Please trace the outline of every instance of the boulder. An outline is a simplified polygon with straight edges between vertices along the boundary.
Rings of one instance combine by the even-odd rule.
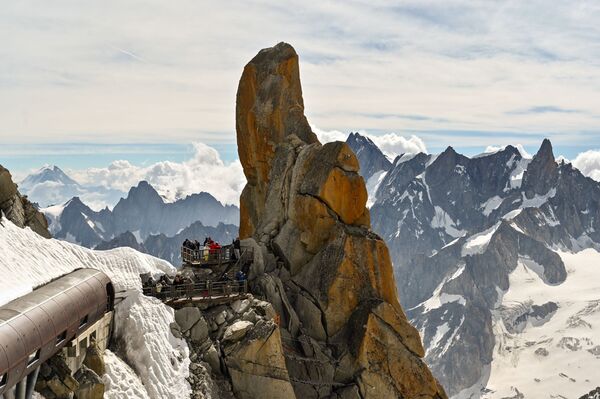
[[[226,348],[226,356],[225,360],[232,382],[232,386],[237,398],[242,399],[267,398],[274,399],[292,399],[297,398],[290,382],[282,347],[280,331],[274,323],[268,323],[263,328],[255,329],[257,333],[244,342],[236,344]]]
[[[207,323],[202,316],[190,330],[190,338],[192,342],[200,344],[206,341],[208,337],[209,332]]]
[[[94,341],[87,349],[86,354],[84,361],[84,365],[100,376],[104,375],[106,371],[105,363],[104,358],[97,345]]]
[[[242,339],[253,325],[254,324],[248,321],[239,320],[227,327],[223,336],[223,342],[236,342]]]
[[[186,332],[190,330],[202,317],[201,313],[199,309],[195,307],[185,307],[175,311],[175,320],[180,327],[182,332]]]
[[[231,307],[234,312],[239,315],[242,314],[250,307],[251,303],[249,299],[245,299],[241,300],[237,300],[231,304]]]
[[[102,399],[104,396],[105,386],[101,378],[92,370],[84,366],[82,366],[75,375],[75,379],[78,381],[79,385],[75,393],[75,399]]]

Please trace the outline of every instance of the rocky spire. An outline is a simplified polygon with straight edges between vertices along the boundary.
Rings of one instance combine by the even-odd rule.
[[[544,139],[540,148],[532,160],[523,176],[523,188],[527,198],[532,198],[536,195],[544,195],[548,193],[551,188],[555,186],[558,176],[558,166],[555,160],[551,143],[549,139]]]
[[[360,175],[357,157],[346,143],[337,142],[321,145],[311,131],[303,114],[297,55],[290,45],[281,43],[274,47],[262,51],[245,67],[238,91],[237,116],[238,148],[248,183],[241,197],[241,235],[247,238],[242,245],[254,247],[254,263],[249,273],[250,287],[254,293],[265,298],[272,304],[280,318],[280,334],[285,343],[284,352],[287,377],[277,376],[278,383],[289,381],[296,396],[270,396],[306,398],[446,398],[445,394],[422,359],[424,352],[417,330],[410,325],[399,302],[391,261],[385,242],[371,231],[365,183]],[[268,376],[257,376],[249,369],[243,371],[243,378],[233,378],[234,392],[252,390],[253,397],[266,397],[260,387]]]
[[[263,211],[267,184],[276,145],[290,135],[294,135],[304,143],[317,143],[318,139],[311,129],[304,114],[304,107],[299,72],[298,56],[291,45],[282,42],[273,47],[261,50],[245,67],[238,86],[236,108],[236,126],[239,155],[248,184],[242,194],[240,202],[241,212],[240,237],[245,238],[251,235]],[[250,209],[247,204],[251,201],[255,206]]]

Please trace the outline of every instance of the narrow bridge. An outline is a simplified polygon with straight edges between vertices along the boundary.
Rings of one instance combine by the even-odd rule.
[[[67,361],[76,364],[81,358],[83,352],[93,340],[103,350],[108,344],[110,338],[115,297],[114,288],[109,278],[102,272],[92,269],[79,269],[55,280],[18,299],[0,307],[0,395],[5,399],[28,399],[32,396],[41,364],[62,350],[66,350]]]
[[[180,276],[187,274],[186,281],[151,284],[153,285],[144,285],[143,292],[146,296],[156,297],[169,306],[176,308],[181,307],[188,303],[206,303],[213,305],[228,303],[248,295],[248,285],[245,278],[241,280],[236,277],[240,271],[245,275],[253,262],[253,248],[244,248],[236,254],[232,245],[214,250],[208,249],[192,249],[182,245],[181,256],[184,263],[182,268],[183,272]]]
[[[147,287],[142,290],[145,295],[155,297],[161,300],[166,304],[174,308],[182,307],[188,303],[207,303],[214,305],[231,302],[237,299],[247,296],[248,290],[247,280],[242,281],[204,281],[193,283],[169,286],[158,289],[156,286],[152,287]]]

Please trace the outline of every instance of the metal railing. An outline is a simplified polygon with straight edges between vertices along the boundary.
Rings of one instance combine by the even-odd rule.
[[[163,286],[160,285],[142,288],[145,296],[152,296],[165,301],[187,298],[188,299],[201,298],[214,298],[236,296],[248,293],[248,285],[246,280],[241,281],[205,281],[201,282]]]
[[[184,263],[196,265],[218,265],[238,260],[234,256],[234,249],[232,245],[228,245],[220,248],[214,249],[205,248],[201,249],[193,249],[183,246],[181,249],[181,257]]]

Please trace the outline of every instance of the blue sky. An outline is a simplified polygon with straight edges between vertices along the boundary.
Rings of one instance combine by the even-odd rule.
[[[260,49],[284,40],[294,45],[300,56],[306,111],[310,123],[324,131],[366,131],[376,136],[391,133],[407,137],[415,135],[422,139],[429,152],[439,152],[449,145],[470,156],[490,145],[521,144],[533,154],[545,136],[553,141],[556,154],[572,159],[580,152],[600,148],[600,4],[596,1],[383,1],[308,2],[242,1],[227,2],[107,0],[102,2],[60,0],[53,2],[26,0],[4,4],[0,11],[0,34],[4,39],[0,54],[0,162],[19,174],[47,163],[73,169],[105,166],[120,158],[142,166],[166,160],[182,162],[193,155],[192,142],[203,142],[217,149],[226,164],[235,160],[235,91],[244,64]]]

